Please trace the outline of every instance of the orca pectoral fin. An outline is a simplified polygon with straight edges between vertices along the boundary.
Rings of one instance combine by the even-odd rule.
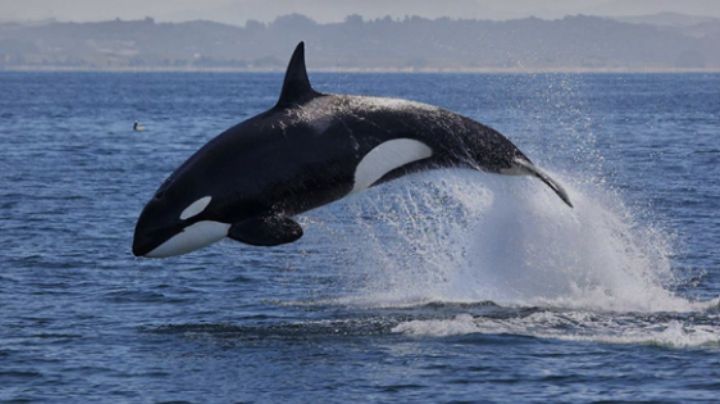
[[[303,233],[302,227],[292,219],[285,216],[263,216],[249,219],[233,224],[228,232],[228,237],[237,241],[256,246],[274,246],[293,242],[302,237]]]
[[[529,174],[538,178],[551,188],[569,207],[574,208],[567,193],[561,185],[553,179],[546,173],[528,161],[517,157],[514,161],[515,164],[523,169]]]

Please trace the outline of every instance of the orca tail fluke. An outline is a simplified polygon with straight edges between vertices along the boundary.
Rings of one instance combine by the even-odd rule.
[[[573,204],[571,202],[567,193],[561,185],[546,173],[528,161],[520,158],[515,158],[513,161],[518,167],[530,174],[538,178],[551,188],[569,207],[573,208]]]

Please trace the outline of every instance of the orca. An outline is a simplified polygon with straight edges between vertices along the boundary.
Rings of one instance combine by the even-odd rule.
[[[572,206],[567,194],[559,184],[538,168],[512,143],[497,131],[473,120],[435,106],[401,99],[329,94],[320,93],[312,88],[306,71],[303,42],[299,42],[289,62],[279,100],[274,107],[227,130],[208,142],[167,178],[141,212],[135,228],[132,250],[135,256],[164,257],[187,253],[227,237],[252,246],[274,246],[297,241],[303,234],[303,228],[291,217],[410,173],[436,168],[463,167],[498,174],[535,176],[549,186],[567,205]]]

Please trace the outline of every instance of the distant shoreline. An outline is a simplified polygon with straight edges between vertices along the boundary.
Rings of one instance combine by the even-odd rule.
[[[324,73],[365,74],[379,73],[388,74],[410,74],[414,73],[425,74],[583,74],[587,73],[608,74],[654,74],[673,73],[677,74],[688,73],[720,73],[720,67],[704,68],[668,68],[658,67],[636,68],[595,68],[573,67],[543,68],[395,68],[391,67],[371,68],[349,68],[345,67],[329,68],[311,68],[311,72]],[[76,72],[99,73],[283,73],[285,68],[240,68],[224,67],[210,68],[188,67],[116,67],[106,68],[84,67],[50,66],[5,66],[0,68],[0,72]]]
[[[415,17],[365,20],[356,15],[337,23],[324,24],[299,14],[288,14],[268,23],[248,22],[244,27],[199,20],[180,23],[157,22],[150,17],[140,20],[109,20],[87,23],[46,22],[33,24],[0,23],[0,70],[25,71],[140,72],[283,72],[291,51],[301,39],[308,44],[310,70],[340,73],[460,73],[483,74],[604,73],[697,73],[720,72],[720,20],[695,25],[670,27],[643,23],[629,23],[602,17],[577,15],[555,20],[532,18],[505,21],[434,19]]]

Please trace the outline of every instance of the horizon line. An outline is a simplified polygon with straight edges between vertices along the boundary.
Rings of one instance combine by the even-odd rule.
[[[625,67],[605,68],[562,67],[556,68],[394,68],[390,67],[376,68],[313,68],[311,73],[332,74],[516,74],[520,75],[547,74],[682,74],[705,73],[715,74],[720,73],[720,67],[692,68],[675,68],[657,67],[629,68]],[[75,73],[219,73],[257,73],[280,74],[285,72],[284,68],[244,68],[222,67],[134,67],[122,66],[107,68],[55,66],[0,66],[0,73]]]
[[[548,18],[531,15],[524,17],[488,19],[445,16],[428,17],[412,14],[401,16],[393,16],[389,14],[381,17],[369,17],[356,13],[347,14],[340,20],[320,22],[303,13],[295,12],[278,15],[271,20],[263,21],[252,18],[246,19],[243,24],[235,24],[204,18],[180,20],[167,20],[151,16],[135,18],[123,18],[119,17],[104,19],[85,20],[81,21],[73,20],[65,20],[52,17],[40,19],[19,20],[9,19],[0,19],[0,24],[36,24],[59,23],[73,23],[77,24],[90,23],[119,22],[145,22],[179,24],[194,22],[207,22],[236,27],[246,27],[249,22],[259,23],[265,25],[271,24],[284,17],[295,16],[304,17],[319,25],[325,25],[343,23],[350,17],[357,16],[361,18],[364,23],[380,21],[389,19],[394,22],[402,22],[412,19],[421,19],[430,21],[445,20],[457,21],[500,22],[506,22],[528,20],[538,20],[550,22],[562,20],[567,18],[586,17],[608,19],[622,23],[637,24],[632,22],[621,21],[622,18],[647,17],[662,15],[674,15],[687,17],[708,19],[720,21],[720,16],[705,16],[694,14],[688,14],[669,11],[661,11],[650,14],[632,14],[613,16],[608,15],[577,13],[567,14],[560,17]]]

